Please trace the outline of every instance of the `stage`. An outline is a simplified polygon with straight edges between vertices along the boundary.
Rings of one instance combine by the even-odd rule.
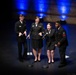
[[[64,74],[69,75],[76,75],[75,71],[76,71],[76,48],[75,49],[76,45],[76,25],[65,25],[64,27],[66,28],[65,26],[68,26],[68,36],[69,46],[67,48],[66,55],[70,56],[68,57],[70,58],[66,58],[68,63],[67,66],[66,66],[62,68],[58,68],[59,63],[60,59],[58,51],[58,50],[56,47],[55,54],[55,62],[54,64],[50,64],[49,63],[48,68],[44,69],[43,66],[46,65],[47,65],[47,61],[46,50],[45,51],[43,46],[43,48],[41,58],[41,62],[37,62],[33,64],[33,67],[28,67],[28,65],[32,64],[34,59],[33,55],[29,55],[27,60],[23,61],[25,62],[20,62],[18,59],[17,43],[15,34],[14,25],[15,22],[11,22],[3,25],[2,26],[0,29],[0,73],[2,73],[2,75],[5,74],[12,75],[16,75],[14,74],[19,75],[17,74],[22,75],[29,75],[27,74],[32,75],[30,74],[35,75],[49,75],[47,74],[52,75],[58,75],[56,74],[60,75],[59,74],[63,75],[61,74],[66,75]]]

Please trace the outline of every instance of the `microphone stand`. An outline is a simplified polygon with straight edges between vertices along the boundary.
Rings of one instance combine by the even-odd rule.
[[[34,62],[30,63],[27,65],[27,66],[31,68],[32,67],[34,66]],[[28,47],[29,51],[28,51],[30,54],[30,37],[29,39]],[[28,39],[28,37],[25,38]],[[31,62],[31,61],[30,60],[30,62]]]
[[[41,67],[45,69],[49,68],[49,65],[48,64],[44,65]],[[46,33],[43,37],[44,40],[45,38],[45,36],[49,33]],[[45,47],[44,45],[44,49],[47,49]]]

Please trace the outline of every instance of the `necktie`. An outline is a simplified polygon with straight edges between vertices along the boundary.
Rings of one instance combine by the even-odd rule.
[[[23,24],[23,22],[21,20],[21,24]]]
[[[37,28],[37,23],[36,26]]]
[[[50,35],[51,31],[51,29],[49,32]]]

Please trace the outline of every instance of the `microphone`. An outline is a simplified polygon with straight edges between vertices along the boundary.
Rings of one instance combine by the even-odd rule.
[[[45,36],[48,34],[47,31],[43,37],[44,40]]]

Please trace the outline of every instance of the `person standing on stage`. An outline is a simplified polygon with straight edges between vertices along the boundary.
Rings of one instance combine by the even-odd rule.
[[[46,37],[44,37],[46,40],[47,52],[48,62],[50,65],[51,62],[54,63],[54,56],[55,44],[55,29],[53,29],[51,24],[49,22],[47,25],[47,30],[45,31],[45,35],[44,36]]]
[[[41,59],[40,59],[42,47],[43,47],[43,42],[42,38],[44,30],[43,25],[44,24],[40,23],[40,18],[37,16],[36,15],[35,22],[36,23],[32,23],[32,28],[31,26],[30,34],[28,36],[29,38],[31,34],[32,40],[32,45],[34,57],[35,57],[34,62],[39,61],[39,63]],[[38,54],[37,52],[38,49]],[[37,57],[37,55],[38,55],[38,56]]]
[[[18,57],[20,61],[22,61],[26,59],[27,55],[27,48],[26,35],[26,24],[24,20],[24,16],[25,15],[21,14],[19,16],[19,22],[18,20],[15,24],[15,30],[17,35],[18,47]],[[24,47],[24,51],[22,53],[22,45]]]
[[[60,23],[60,21],[57,21],[55,24],[56,29],[57,27],[56,34],[56,42],[55,46],[58,46],[59,50],[60,58],[61,61],[59,66],[57,67],[62,67],[66,65],[66,61],[65,56],[66,49],[68,45],[67,35],[65,29],[63,28],[62,27]]]

